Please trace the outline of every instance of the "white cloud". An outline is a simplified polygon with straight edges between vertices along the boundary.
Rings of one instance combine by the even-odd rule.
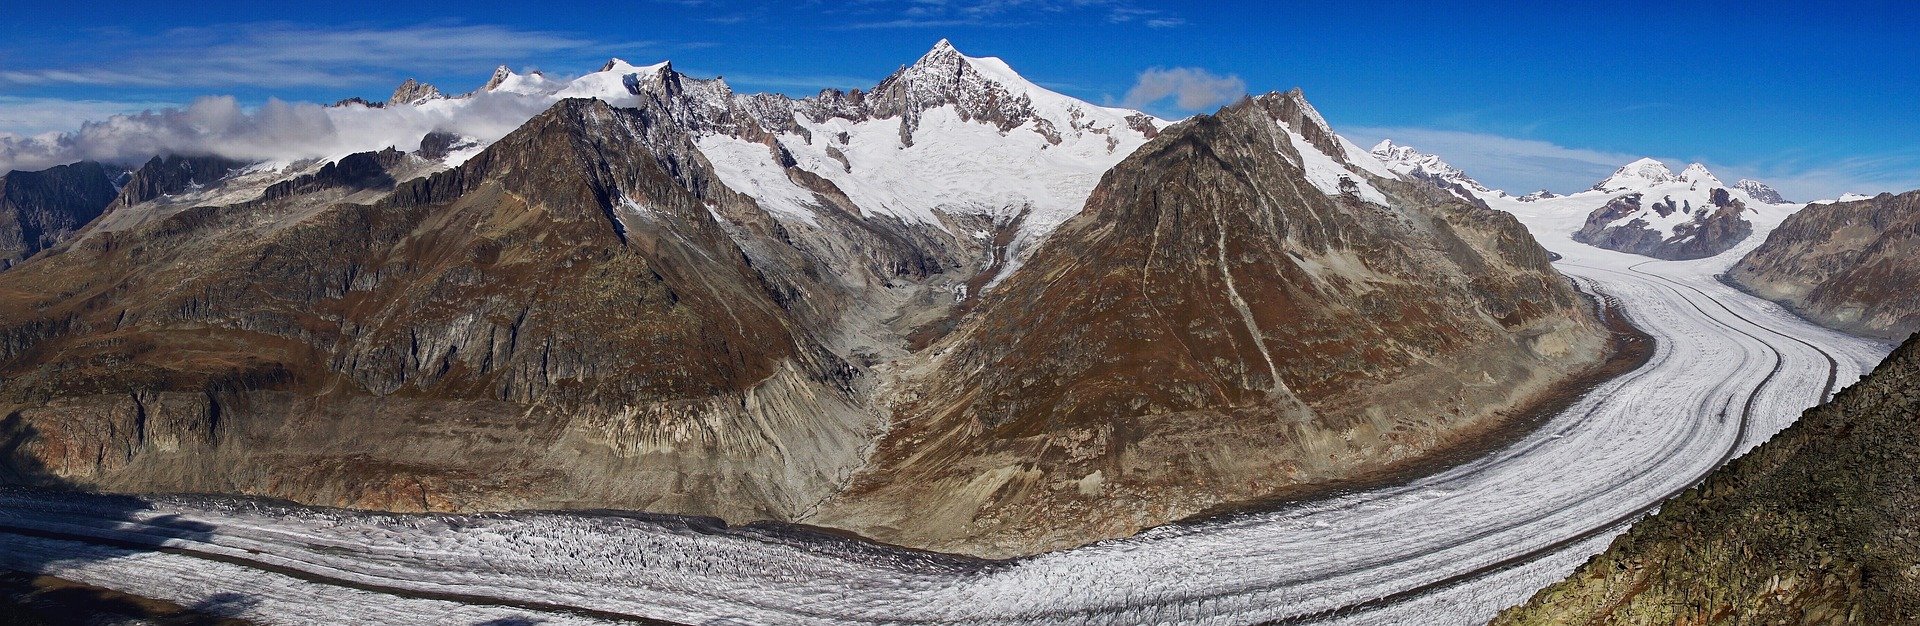
[[[1130,108],[1141,108],[1173,97],[1177,108],[1189,111],[1211,108],[1235,100],[1246,93],[1246,83],[1236,75],[1219,76],[1198,68],[1177,67],[1173,68],[1151,68],[1140,73],[1135,83],[1122,100],[1123,105]]]
[[[255,109],[242,108],[232,97],[206,97],[187,106],[111,116],[104,120],[85,123],[77,131],[26,136],[0,136],[0,173],[14,169],[35,170],[81,160],[134,163],[158,154],[216,155],[242,160],[294,160],[339,156],[393,146],[411,150],[429,131],[448,131],[488,141],[502,137],[553,103],[550,97],[488,92],[460,101],[444,101],[421,107],[404,106],[373,109],[362,107],[333,107],[273,100]]]

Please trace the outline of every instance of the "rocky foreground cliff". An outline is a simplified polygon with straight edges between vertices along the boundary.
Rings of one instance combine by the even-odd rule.
[[[407,511],[605,507],[831,525],[906,545],[991,555],[1020,554],[1118,536],[1240,500],[1293,493],[1418,457],[1497,425],[1551,387],[1603,359],[1605,331],[1513,218],[1391,173],[1334,133],[1299,93],[1272,94],[1163,130],[1151,116],[1078,102],[1024,81],[997,59],[966,57],[944,42],[870,91],[828,91],[811,98],[732,93],[725,83],[617,61],[570,83],[501,71],[481,90],[454,99],[417,84],[387,107],[455,108],[510,97],[553,102],[504,138],[431,133],[379,151],[280,167],[210,158],[159,157],[136,172],[100,218],[0,277],[0,451],[8,482],[75,484],[112,491],[252,493],[318,504]]]
[[[1853,201],[1812,204],[1785,220],[1761,245],[1741,259],[1727,273],[1728,280],[1747,291],[1782,304],[1820,324],[1862,335],[1898,340],[1920,330],[1920,222],[1920,190]]]
[[[1895,350],[1874,372],[1747,455],[1721,469],[1634,527],[1565,580],[1538,592],[1526,605],[1501,613],[1494,624],[1920,624],[1920,458],[1920,337]]]

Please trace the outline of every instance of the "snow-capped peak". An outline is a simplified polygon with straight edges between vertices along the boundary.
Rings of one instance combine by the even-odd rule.
[[[1688,165],[1679,176],[1680,180],[1704,187],[1725,187],[1723,183],[1702,164],[1697,162]]]
[[[444,94],[430,84],[418,81],[412,78],[408,78],[394,91],[387,103],[391,105],[416,105],[435,100],[440,100],[445,98]]]
[[[481,91],[490,92],[499,88],[505,81],[515,75],[507,65],[500,65],[495,70],[487,82],[481,87]]]
[[[1735,183],[1735,187],[1757,200],[1772,204],[1781,204],[1789,202],[1776,190],[1763,182],[1750,179],[1741,179]]]
[[[1506,197],[1505,193],[1485,186],[1435,155],[1423,153],[1411,147],[1395,144],[1389,139],[1376,144],[1369,152],[1373,157],[1386,164],[1389,170],[1401,175],[1429,181],[1450,189],[1452,185],[1458,185],[1473,195],[1481,197]]]
[[[1663,162],[1650,158],[1641,158],[1620,168],[1608,178],[1595,184],[1592,189],[1606,192],[1647,189],[1664,183],[1681,182],[1681,178],[1673,173]]]

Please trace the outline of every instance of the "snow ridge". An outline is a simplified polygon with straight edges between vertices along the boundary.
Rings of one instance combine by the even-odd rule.
[[[1488,197],[1503,198],[1508,195],[1503,191],[1492,189],[1474,179],[1461,170],[1447,163],[1436,155],[1427,154],[1408,146],[1398,145],[1388,138],[1375,145],[1369,152],[1376,159],[1386,164],[1387,168],[1393,172],[1437,183],[1457,195],[1461,195],[1461,190],[1452,188],[1455,184],[1472,196],[1483,199]]]

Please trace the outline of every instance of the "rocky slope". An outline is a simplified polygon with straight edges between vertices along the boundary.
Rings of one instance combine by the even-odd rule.
[[[1600,360],[1600,335],[1564,279],[1548,267],[1546,254],[1511,217],[1353,166],[1341,143],[1297,91],[1263,96],[1172,127],[1106,175],[1081,214],[1069,221],[948,337],[932,345],[933,357],[904,384],[891,431],[852,487],[829,504],[820,522],[862,530],[886,541],[1005,555],[1062,547],[1084,541],[1084,525],[1098,536],[1124,535],[1226,503],[1266,496],[1420,455],[1461,432],[1488,425],[1565,376]]]
[[[1706,482],[1664,506],[1658,514],[1640,522],[1565,580],[1539,592],[1525,605],[1502,613],[1494,624],[1920,624],[1920,538],[1913,533],[1920,520],[1920,436],[1914,418],[1920,415],[1920,340],[1910,339],[1868,376],[1746,456],[1715,472]]]
[[[12,172],[0,176],[0,269],[6,268],[66,239],[106,210],[117,191],[110,177],[113,173],[97,162],[82,162],[35,172]]]
[[[1008,555],[1116,536],[1241,499],[1281,494],[1412,458],[1491,426],[1551,384],[1600,359],[1602,333],[1539,248],[1511,218],[1398,176],[1334,133],[1298,93],[1261,97],[1167,133],[1150,115],[1082,103],[1029,83],[997,59],[964,56],[945,41],[870,91],[827,91],[809,98],[734,93],[725,82],[617,60],[571,81],[497,70],[484,89],[450,98],[416,84],[382,108],[345,102],[342,116],[397,111],[452,118],[529,102],[552,104],[500,137],[456,125],[393,136],[391,145],[341,158],[265,164],[167,156],[144,165],[110,209],[70,243],[0,276],[0,452],[13,482],[67,481],[110,490],[247,492],[313,503],[401,510],[597,507],[829,524],[908,545]]]
[[[197,490],[268,494],[312,502],[399,509],[484,508],[602,503],[742,518],[787,517],[819,498],[854,463],[872,425],[846,406],[847,367],[790,326],[776,297],[715,217],[748,201],[726,194],[699,197],[691,190],[715,184],[688,172],[698,156],[685,134],[666,129],[660,108],[616,109],[592,100],[567,100],[456,169],[408,182],[374,204],[331,203],[315,190],[325,178],[294,181],[295,195],[266,194],[252,203],[185,209],[159,220],[83,239],[58,259],[6,274],[4,391],[17,453],[27,453],[66,478],[117,490]]]
[[[1920,330],[1920,264],[1914,260],[1920,251],[1920,190],[1897,195],[1885,194],[1869,199],[1811,204],[1783,222],[1762,245],[1750,252],[1730,269],[1726,279],[1745,290],[1780,303],[1818,323],[1852,333],[1896,340]]]

